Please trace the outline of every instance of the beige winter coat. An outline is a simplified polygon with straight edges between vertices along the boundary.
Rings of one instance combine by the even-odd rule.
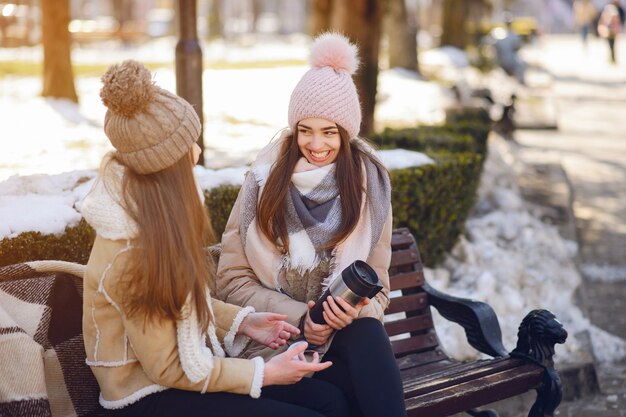
[[[248,263],[241,240],[239,222],[239,211],[240,198],[238,198],[232,210],[222,238],[222,249],[217,272],[217,297],[224,301],[242,306],[251,306],[260,311],[269,311],[287,315],[289,323],[298,326],[301,320],[308,310],[306,300],[295,300],[288,295],[267,287],[262,284]],[[380,239],[366,262],[376,271],[383,285],[383,290],[366,306],[360,311],[360,317],[373,317],[382,321],[385,310],[389,303],[389,277],[388,270],[391,258],[392,212],[390,208]],[[250,357],[259,355],[267,359],[285,350],[288,346],[275,350],[263,347],[253,342],[242,352],[242,357]],[[284,280],[285,271],[281,271],[282,276],[278,280]],[[325,352],[326,347],[319,349],[321,353]]]
[[[235,335],[243,319],[254,310],[227,304],[211,298],[207,290],[207,298],[212,308],[212,322],[208,329],[201,329],[193,311],[186,319],[175,322],[171,320],[144,323],[141,318],[130,318],[125,314],[117,284],[122,276],[124,267],[132,250],[133,227],[128,227],[129,220],[99,182],[83,204],[83,215],[96,230],[97,235],[84,276],[83,329],[87,362],[98,381],[101,391],[100,402],[103,407],[112,409],[126,406],[150,394],[170,388],[202,392],[222,391],[259,397],[263,380],[264,363],[260,357],[250,360],[225,357],[224,348],[229,355],[237,356],[250,339]],[[187,313],[191,308],[188,303],[182,312]]]

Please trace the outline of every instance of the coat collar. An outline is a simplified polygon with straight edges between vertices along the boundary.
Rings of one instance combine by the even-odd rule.
[[[100,175],[92,189],[85,198],[82,204],[81,209],[83,216],[99,235],[105,238],[113,240],[126,239],[132,239],[138,236],[138,226],[128,215],[122,205],[121,189],[124,172],[126,168],[113,158],[113,151],[104,157],[99,174]]]

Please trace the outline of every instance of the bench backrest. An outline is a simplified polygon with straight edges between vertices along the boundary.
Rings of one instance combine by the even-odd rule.
[[[439,347],[439,341],[433,325],[428,297],[422,286],[425,282],[423,267],[418,249],[414,238],[408,229],[402,228],[393,230],[392,241],[392,256],[389,270],[391,293],[391,302],[385,313],[385,328],[391,340],[393,351],[398,359],[412,353],[420,353],[420,360],[429,361],[444,359],[445,356]]]

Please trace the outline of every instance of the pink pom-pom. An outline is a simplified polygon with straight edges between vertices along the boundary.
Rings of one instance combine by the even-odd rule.
[[[327,66],[331,67],[336,71],[346,71],[350,74],[354,74],[359,66],[358,50],[357,46],[351,43],[345,36],[335,33],[325,33],[316,38],[311,48],[310,62],[313,67],[323,67]]]

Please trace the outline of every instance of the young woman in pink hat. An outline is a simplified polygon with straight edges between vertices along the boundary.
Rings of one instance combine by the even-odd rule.
[[[261,151],[247,175],[222,237],[222,251],[218,267],[217,289],[219,298],[232,303],[287,315],[288,322],[301,328],[304,339],[316,347],[316,351],[333,361],[333,367],[316,373],[312,378],[328,381],[342,389],[348,398],[353,416],[405,416],[401,378],[381,320],[388,302],[392,223],[390,180],[388,173],[366,142],[358,137],[361,120],[360,104],[352,75],[358,67],[357,48],[341,35],[329,33],[316,38],[311,50],[311,69],[304,74],[292,93],[288,113],[289,126],[278,139]],[[365,299],[354,307],[341,297],[329,297],[323,301],[325,324],[315,324],[308,312],[337,275],[356,260],[364,261],[375,270],[384,288],[371,300]],[[243,353],[243,358],[259,355],[269,359],[287,347],[273,351],[253,342]]]
[[[287,316],[274,313],[256,313],[252,307],[243,308],[212,299],[209,289],[215,270],[205,251],[211,236],[210,223],[192,172],[199,155],[197,140],[200,133],[200,122],[195,111],[186,101],[154,85],[150,72],[138,62],[126,61],[110,68],[103,77],[102,99],[108,109],[103,127],[115,150],[104,158],[101,177],[82,204],[83,215],[97,234],[84,277],[83,331],[87,362],[101,387],[100,404],[114,415],[135,416],[267,416],[343,417],[347,412],[346,397],[332,384],[302,378],[305,374],[327,369],[331,362],[320,363],[319,356],[308,362],[293,361],[306,347],[298,346],[266,363],[260,358],[246,360],[226,356],[236,356],[250,339],[271,349],[277,348],[299,329],[283,321]]]

